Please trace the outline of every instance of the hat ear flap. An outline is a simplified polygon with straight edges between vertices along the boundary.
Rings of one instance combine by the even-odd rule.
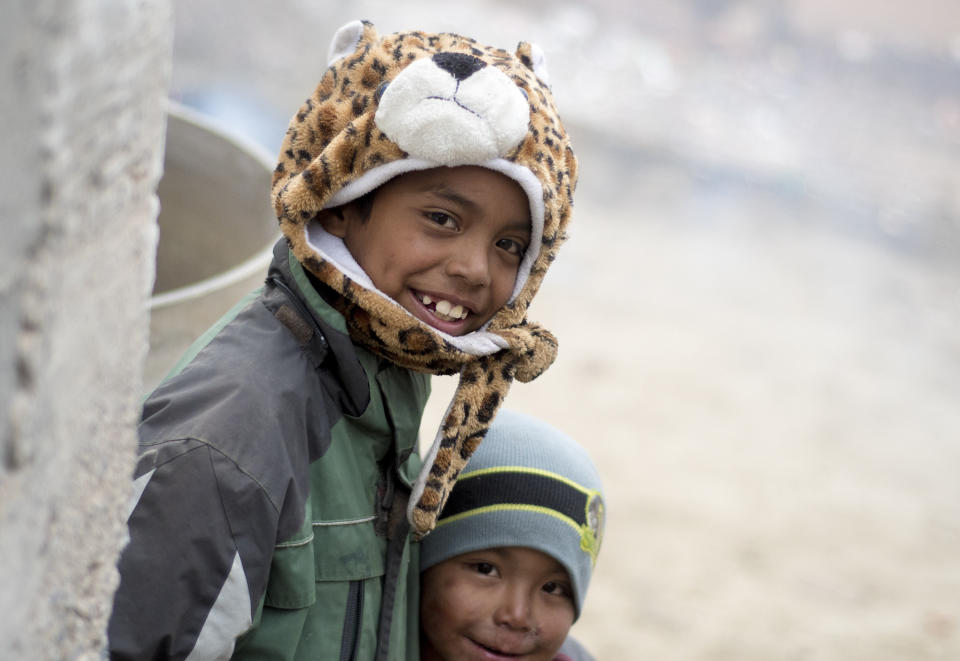
[[[344,25],[336,31],[331,41],[328,52],[327,65],[331,66],[338,60],[357,51],[360,44],[364,42],[369,43],[378,40],[378,33],[372,24],[366,21],[355,20]]]
[[[545,53],[537,44],[526,42],[520,42],[515,53],[522,63],[530,69],[539,79],[543,84],[549,87],[549,73]]]

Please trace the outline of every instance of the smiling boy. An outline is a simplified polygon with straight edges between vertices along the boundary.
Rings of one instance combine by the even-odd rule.
[[[577,163],[553,103],[542,59],[534,47],[522,43],[513,54],[457,35],[411,32],[381,36],[368,22],[353,22],[333,35],[328,67],[314,93],[291,119],[273,178],[272,197],[284,239],[276,244],[265,286],[239,303],[192,346],[177,367],[144,402],[127,546],[119,560],[120,581],[107,634],[112,659],[418,659],[418,538],[430,532],[461,468],[483,438],[514,378],[527,381],[545,371],[557,353],[554,336],[526,319],[527,309],[566,234]],[[429,374],[460,374],[460,382],[427,456],[420,461],[417,436],[429,388]]]
[[[585,450],[569,437],[540,420],[506,409],[500,413],[455,486],[434,532],[421,542],[421,661],[585,661],[592,657],[567,635],[582,607],[603,534],[604,506],[600,477]]]
[[[429,169],[400,175],[376,190],[369,210],[353,204],[321,214],[320,222],[329,233],[342,239],[348,250],[382,293],[394,300],[421,321],[454,337],[477,330],[508,302],[514,287],[520,263],[530,241],[530,201],[516,182],[497,172],[474,165]]]

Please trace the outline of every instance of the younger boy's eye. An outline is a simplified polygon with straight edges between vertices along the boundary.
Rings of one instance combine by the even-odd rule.
[[[513,239],[505,238],[499,240],[496,245],[501,249],[504,250],[510,254],[518,257],[522,257],[527,247],[522,243]]]
[[[550,581],[543,585],[542,590],[547,593],[556,596],[571,598],[572,600],[572,590],[570,586],[562,582],[556,581]]]
[[[493,575],[496,573],[496,569],[492,563],[480,562],[473,563],[473,567],[476,572],[483,575]]]

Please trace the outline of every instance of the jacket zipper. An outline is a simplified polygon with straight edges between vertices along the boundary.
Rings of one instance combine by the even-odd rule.
[[[343,630],[340,658],[340,661],[353,661],[357,655],[362,620],[363,602],[363,580],[350,581],[349,586]]]

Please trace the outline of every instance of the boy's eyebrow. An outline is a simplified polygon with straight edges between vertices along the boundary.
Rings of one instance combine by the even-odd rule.
[[[425,193],[431,193],[449,200],[473,211],[479,210],[480,204],[443,183],[429,184],[420,189]]]
[[[527,219],[514,221],[508,226],[505,229],[509,231],[514,231],[524,233],[528,238],[531,234],[531,222]]]

